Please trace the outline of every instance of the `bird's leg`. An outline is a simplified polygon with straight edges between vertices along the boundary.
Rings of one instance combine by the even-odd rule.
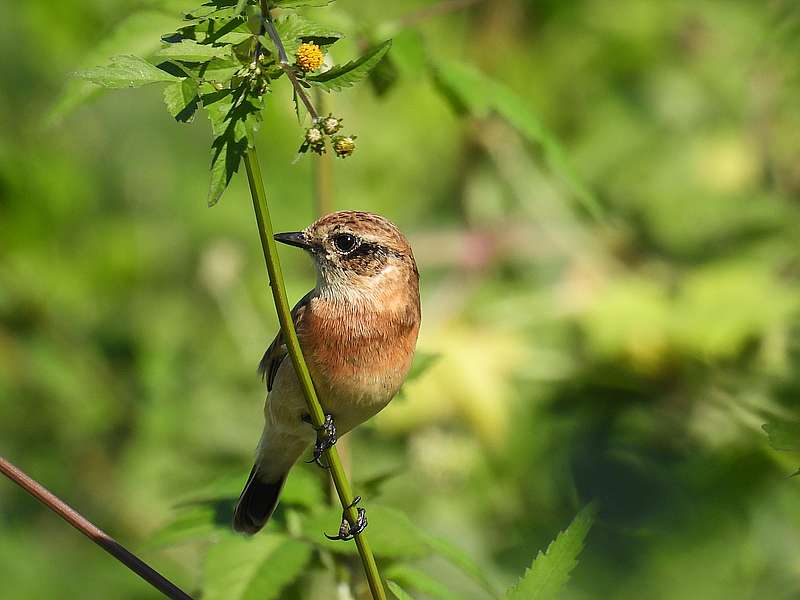
[[[319,427],[314,427],[317,437],[314,445],[313,458],[309,462],[314,462],[322,468],[328,469],[328,466],[322,463],[320,459],[325,451],[335,445],[337,441],[337,434],[335,424],[332,415],[326,413],[324,424]],[[310,415],[303,415],[303,421],[313,425]]]
[[[356,522],[352,527],[345,514],[347,510],[356,506],[361,500],[361,496],[356,496],[351,504],[343,510],[342,518],[338,534],[335,536],[331,536],[324,534],[329,540],[338,540],[347,541],[352,539],[367,528],[368,523],[365,508],[357,508],[357,517]]]

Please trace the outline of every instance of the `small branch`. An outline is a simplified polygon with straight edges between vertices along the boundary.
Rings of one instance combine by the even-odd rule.
[[[194,600],[187,594],[76,511],[36,481],[3,457],[0,457],[0,471],[12,481],[114,557],[167,597],[176,600]]]
[[[263,252],[277,314],[291,360],[306,401],[313,424],[317,427],[321,427],[325,420],[325,415],[317,396],[315,388],[303,356],[291,314],[273,232],[267,201],[255,147],[249,147],[244,156],[244,160]],[[355,530],[358,520],[358,513],[353,502],[354,497],[335,445],[325,451],[325,458],[346,518],[350,524],[352,530]],[[364,568],[366,577],[374,600],[387,600],[374,557],[364,533],[356,533],[354,537]]]
[[[300,98],[313,120],[319,119],[319,115],[307,93],[299,81],[286,53],[285,48],[275,27],[267,0],[260,0],[260,4],[263,18],[263,26],[266,32],[275,45],[278,52],[279,64],[292,84],[296,95]],[[258,55],[258,49],[255,54]]]

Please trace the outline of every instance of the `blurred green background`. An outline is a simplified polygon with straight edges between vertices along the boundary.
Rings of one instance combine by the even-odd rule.
[[[501,588],[513,582],[584,503],[597,500],[599,512],[566,598],[795,598],[800,596],[800,478],[791,478],[800,457],[772,450],[760,425],[773,418],[800,420],[800,13],[795,2],[600,0],[483,1],[441,14],[416,13],[437,3],[340,1],[315,15],[354,34],[336,55],[348,59],[361,39],[395,36],[390,62],[396,81],[378,97],[367,83],[335,97],[333,109],[359,137],[355,156],[334,164],[334,207],[381,212],[408,233],[420,265],[424,320],[418,349],[436,358],[379,417],[350,436],[355,484],[381,472],[394,475],[381,487],[380,500],[469,552]],[[179,127],[163,109],[158,86],[106,95],[44,125],[72,70],[107,59],[97,47],[130,15],[146,8],[158,32],[175,26],[183,2],[36,0],[0,4],[0,310],[0,452],[191,590],[199,584],[203,553],[190,544],[161,550],[147,540],[174,515],[175,502],[221,476],[247,469],[258,436],[264,391],[254,368],[277,329],[244,175],[238,175],[218,206],[205,207],[210,133],[205,117]],[[156,599],[156,593],[5,480],[0,481],[0,597]],[[301,229],[313,219],[311,156],[293,163],[301,136],[285,80],[269,99],[258,144],[276,230]],[[468,63],[517,96],[556,141],[574,176],[561,174],[540,145],[491,111],[459,113],[425,66],[427,60]],[[299,252],[281,250],[293,301],[313,285],[313,267]],[[485,598],[440,558],[420,565],[463,598]],[[125,42],[134,53],[156,41],[146,25]],[[589,215],[577,187],[590,189],[603,211],[600,220]]]

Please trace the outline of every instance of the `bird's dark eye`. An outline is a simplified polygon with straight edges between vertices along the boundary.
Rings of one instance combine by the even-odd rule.
[[[351,251],[355,248],[357,241],[356,237],[350,234],[339,234],[333,237],[333,244],[337,250],[343,253],[347,253]]]

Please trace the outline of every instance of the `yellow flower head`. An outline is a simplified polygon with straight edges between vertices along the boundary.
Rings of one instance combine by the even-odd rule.
[[[324,59],[324,54],[320,47],[313,43],[302,43],[299,47],[296,53],[296,63],[303,72],[310,72],[315,70],[322,66]]]

